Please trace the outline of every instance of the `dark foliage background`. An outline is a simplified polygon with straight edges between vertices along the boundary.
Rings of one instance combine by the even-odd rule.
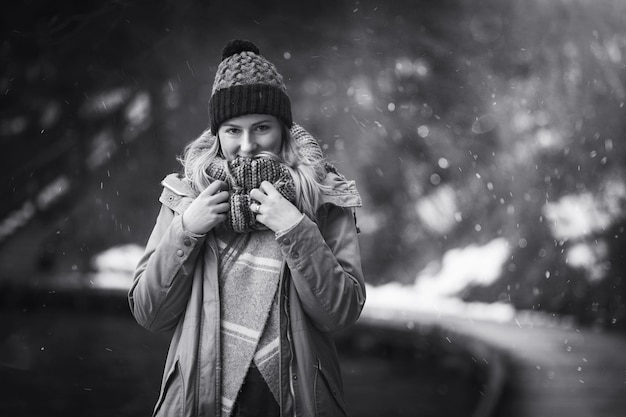
[[[493,0],[288,2],[178,1],[47,2],[36,0],[1,5],[0,127],[2,190],[5,196],[0,213],[5,220],[0,229],[4,274],[24,274],[24,250],[33,254],[35,261],[26,263],[40,274],[64,274],[89,269],[92,256],[119,243],[145,243],[157,212],[161,178],[179,167],[174,157],[207,126],[206,105],[222,45],[231,38],[252,39],[285,76],[297,121],[319,138],[331,160],[348,176],[357,180],[365,202],[358,215],[367,280],[374,285],[395,281],[411,285],[421,270],[440,261],[446,251],[503,237],[511,251],[500,278],[492,285],[467,288],[460,296],[467,300],[506,301],[519,308],[573,315],[585,322],[625,329],[624,235],[625,181],[624,55],[626,51],[626,4],[618,0]],[[27,244],[18,241],[31,224],[38,226]],[[592,259],[581,265],[580,248]]]

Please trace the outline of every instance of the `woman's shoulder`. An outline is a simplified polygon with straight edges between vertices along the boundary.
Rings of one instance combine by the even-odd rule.
[[[362,207],[362,201],[354,180],[349,180],[342,174],[337,171],[335,167],[327,163],[326,166],[326,174],[322,184],[323,186],[320,201],[320,205],[327,204],[332,204],[340,207],[349,208]]]

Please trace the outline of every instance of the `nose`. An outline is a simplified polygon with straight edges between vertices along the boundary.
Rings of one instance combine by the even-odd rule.
[[[242,135],[240,145],[240,152],[241,156],[254,156],[257,149],[257,144],[253,135],[249,131],[245,130]]]

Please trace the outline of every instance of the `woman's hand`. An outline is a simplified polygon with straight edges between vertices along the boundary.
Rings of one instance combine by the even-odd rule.
[[[230,206],[228,200],[229,200],[228,185],[222,181],[214,181],[192,202],[183,214],[183,227],[190,232],[197,234],[205,234],[217,225],[227,219]]]
[[[263,181],[258,189],[253,189],[250,193],[251,199],[257,201],[250,204],[250,208],[253,213],[256,213],[256,220],[263,224],[274,232],[277,232],[288,229],[300,221],[302,214],[292,203],[281,195],[272,184],[267,181]]]

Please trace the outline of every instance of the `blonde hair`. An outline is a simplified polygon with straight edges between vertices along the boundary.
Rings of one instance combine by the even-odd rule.
[[[267,152],[263,152],[256,156],[268,158],[281,162],[287,167],[293,179],[297,197],[296,206],[311,219],[315,220],[315,213],[320,203],[320,194],[328,188],[322,182],[326,174],[326,169],[320,150],[307,151],[306,147],[319,145],[312,140],[302,144],[298,144],[287,127],[282,122],[282,141],[280,155]],[[197,192],[201,192],[215,180],[208,175],[207,170],[212,163],[223,164],[227,170],[227,165],[222,153],[218,137],[213,135],[208,128],[197,138],[185,146],[182,157],[177,158],[184,168],[184,176],[191,184]]]

